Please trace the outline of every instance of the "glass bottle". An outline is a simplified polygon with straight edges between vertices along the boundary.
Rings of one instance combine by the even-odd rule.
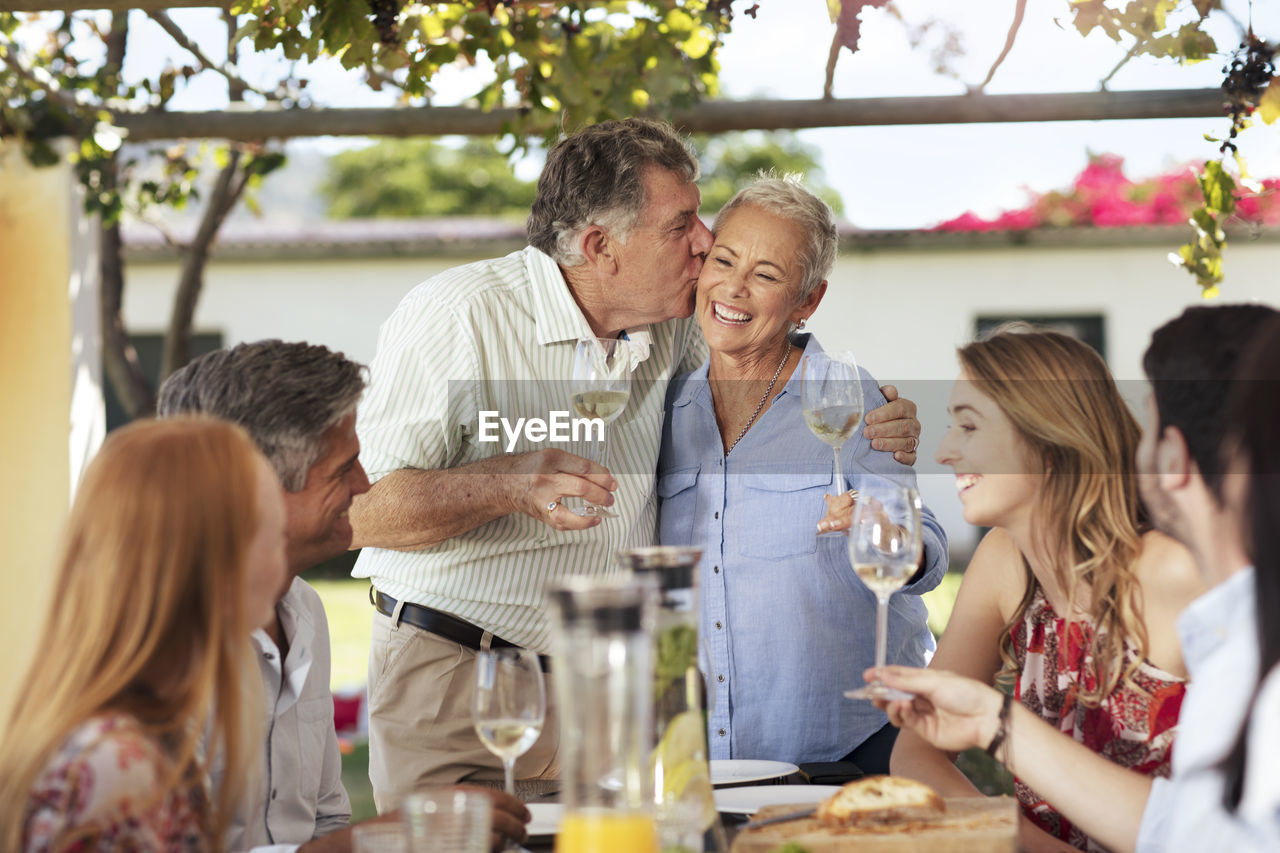
[[[664,851],[687,850],[726,851],[728,844],[716,808],[709,772],[705,683],[699,668],[699,620],[698,569],[702,551],[693,547],[659,546],[618,551],[619,564],[639,577],[651,577],[660,592],[654,639],[654,718],[656,746],[649,759],[659,833]]]
[[[653,745],[652,700],[653,666],[653,628],[657,594],[652,580],[622,575],[610,578],[572,577],[548,589],[552,620],[553,679],[561,720],[560,758],[562,770],[561,799],[566,809],[555,844],[555,853],[658,853],[658,839],[648,758]]]

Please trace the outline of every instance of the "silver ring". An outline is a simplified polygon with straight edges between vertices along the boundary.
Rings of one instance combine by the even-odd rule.
[[[914,437],[908,437],[908,446],[907,451],[912,452],[916,449],[917,445],[917,439]]]
[[[554,512],[558,505],[558,501],[552,499],[546,506],[546,510],[549,514]]]
[[[851,498],[851,500],[856,500],[859,492],[855,489],[849,489],[845,494]]]

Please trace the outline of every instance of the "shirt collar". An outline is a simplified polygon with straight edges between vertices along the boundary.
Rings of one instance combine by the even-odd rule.
[[[696,400],[710,406],[710,396],[708,379],[709,369],[709,357],[697,368],[688,374],[679,392],[672,402],[672,406],[684,406]],[[801,347],[805,356],[823,352],[815,337],[810,333],[794,333],[789,337],[792,344]],[[774,401],[789,391],[796,393],[791,384],[798,381],[798,370],[792,372],[785,386],[777,391],[774,396]]]
[[[573,297],[559,267],[553,259],[533,247],[529,247],[524,250],[526,268],[532,286],[534,318],[539,346],[565,341],[575,341],[592,335],[589,324]]]
[[[1177,628],[1188,670],[1193,677],[1197,668],[1240,630],[1240,625],[1253,625],[1254,591],[1254,571],[1252,567],[1246,567],[1192,601],[1177,620]],[[1252,644],[1255,640],[1251,635],[1246,641]]]
[[[533,310],[539,345],[544,345],[593,337],[594,333],[573,296],[561,270],[556,262],[538,249],[529,246],[525,250],[525,261],[533,293]],[[637,366],[648,358],[651,352],[653,337],[650,327],[646,325],[625,329],[623,336],[629,340],[631,356],[630,370],[634,371]]]

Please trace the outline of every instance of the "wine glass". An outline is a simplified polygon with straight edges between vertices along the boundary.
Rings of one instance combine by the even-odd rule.
[[[862,419],[863,411],[862,387],[856,360],[851,352],[810,353],[802,357],[800,367],[802,390],[802,410],[807,425],[817,438],[832,447],[834,459],[833,495],[839,495],[844,489],[841,450]],[[841,531],[828,531],[817,535],[839,535]]]
[[[875,484],[860,489],[855,502],[848,542],[849,555],[855,574],[877,597],[875,667],[885,666],[888,604],[890,598],[918,569],[922,554],[922,502],[916,489],[890,484]],[[846,697],[858,699],[897,699],[912,698],[909,694],[875,682],[861,688],[845,692]]]
[[[538,656],[529,649],[505,648],[479,651],[476,663],[476,678],[472,701],[472,718],[475,729],[483,745],[503,762],[505,791],[514,796],[514,767],[516,759],[530,749],[541,733],[546,711],[545,687]]]
[[[592,441],[588,430],[588,457],[593,461],[604,465],[604,450],[597,450],[597,445],[605,445],[605,427],[622,413],[630,397],[630,349],[628,340],[616,338],[586,338],[578,341],[575,350],[570,394],[573,409],[577,417],[601,421],[598,441]],[[573,498],[566,502],[566,508],[584,517],[617,517],[612,511],[582,499]]]

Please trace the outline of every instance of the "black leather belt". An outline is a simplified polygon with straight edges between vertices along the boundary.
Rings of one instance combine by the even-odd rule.
[[[447,613],[406,601],[400,610],[400,621],[477,651],[482,649],[483,629],[466,621]],[[378,591],[370,586],[370,601],[381,614],[391,617],[397,605],[397,600]],[[491,637],[490,647],[495,648],[519,648],[518,646],[495,635]],[[544,672],[551,672],[550,657],[538,655],[539,663]]]

